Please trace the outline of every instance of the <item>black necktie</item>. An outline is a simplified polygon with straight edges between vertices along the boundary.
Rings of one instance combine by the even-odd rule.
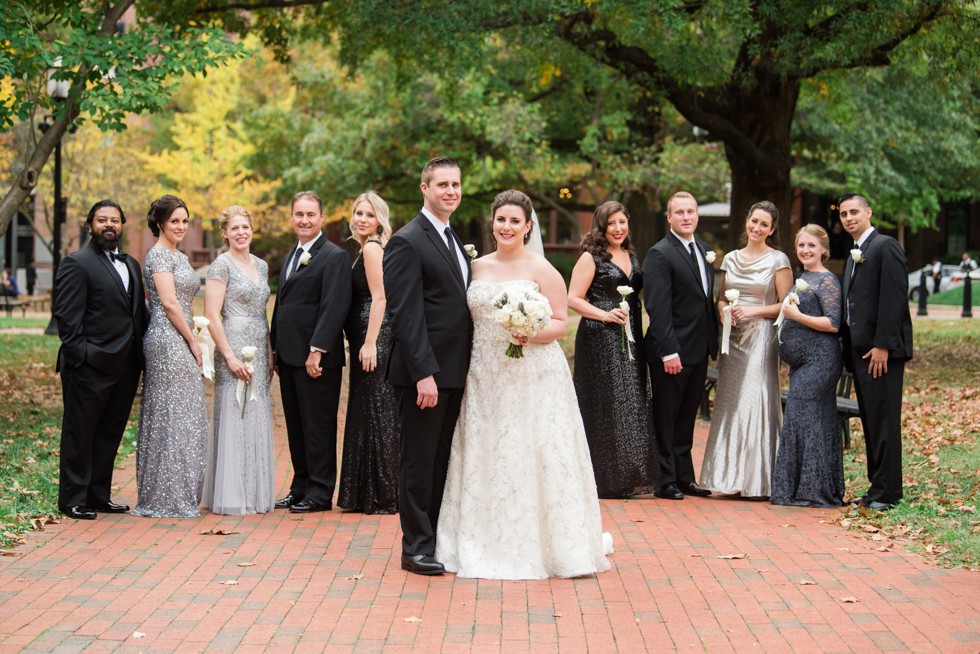
[[[693,261],[698,277],[701,282],[702,287],[706,292],[705,282],[703,278],[695,251],[694,243],[693,241],[689,243],[689,251]]]
[[[128,257],[126,253],[118,252],[110,252],[109,255],[111,260],[114,262],[118,261],[119,262],[125,263]]]
[[[453,242],[454,241],[452,233],[451,227],[447,226],[444,231],[449,252],[452,258],[456,261],[456,254]]]
[[[288,274],[287,279],[293,276],[298,269],[300,260],[304,251],[302,246],[298,246],[294,253],[293,258],[290,263],[290,269]]]

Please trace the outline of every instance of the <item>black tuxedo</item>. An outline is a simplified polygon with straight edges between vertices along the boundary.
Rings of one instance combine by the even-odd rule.
[[[691,453],[696,417],[703,391],[709,357],[717,357],[717,313],[713,296],[713,270],[704,258],[705,244],[696,240],[698,255],[704,263],[708,286],[707,294],[702,285],[700,271],[685,244],[671,232],[650,249],[642,265],[644,281],[644,302],[650,318],[650,325],[645,337],[646,355],[651,374],[654,402],[654,420],[662,484],[695,482]],[[665,373],[662,358],[675,353],[679,354],[684,369],[674,376]]]
[[[865,499],[891,504],[902,498],[901,409],[904,363],[913,357],[912,326],[908,302],[908,280],[905,255],[900,245],[892,238],[872,231],[861,247],[863,261],[857,264],[851,257],[846,262],[843,284],[845,319],[841,329],[845,367],[853,373],[866,445],[868,473],[871,486]],[[888,372],[876,380],[868,372],[868,359],[861,359],[874,347],[888,349]]]
[[[331,504],[336,481],[336,431],[342,368],[345,364],[343,328],[351,300],[351,271],[349,255],[321,234],[309,248],[310,260],[287,276],[286,271],[293,267],[296,250],[291,251],[284,261],[270,331],[270,340],[278,370],[291,459],[294,473],[289,493],[296,499],[327,505]],[[320,364],[323,374],[317,378],[310,377],[305,367],[312,346],[323,351]]]
[[[91,244],[64,259],[57,272],[54,311],[62,344],[58,354],[57,368],[62,378],[64,411],[61,442],[59,507],[100,506],[109,503],[112,472],[115,456],[131,410],[143,364],[142,337],[148,322],[141,272],[138,263],[128,257],[125,264],[129,274],[129,291],[104,251]]]
[[[385,249],[383,269],[387,309],[394,337],[387,374],[398,396],[402,429],[401,467],[399,497],[404,553],[411,556],[422,554],[434,555],[436,529],[448,465],[449,453],[469,365],[473,326],[466,301],[466,284],[456,259],[450,253],[443,234],[438,233],[427,217],[421,213],[394,235]],[[439,390],[437,406],[423,410],[417,407],[417,382],[433,374]],[[457,238],[454,245],[461,251],[462,247]]]

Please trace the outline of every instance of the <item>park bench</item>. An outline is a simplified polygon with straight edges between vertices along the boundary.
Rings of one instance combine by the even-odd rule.
[[[14,309],[20,309],[22,313],[22,317],[26,317],[26,311],[30,303],[29,301],[22,300],[17,296],[4,293],[0,293],[0,302],[8,318],[11,317]]]
[[[849,422],[851,418],[859,417],[859,408],[856,399],[850,398],[853,385],[853,375],[844,369],[838,381],[836,393],[837,397],[837,411],[839,423],[845,449],[849,449],[851,444]],[[702,419],[710,420],[711,414],[709,401],[711,392],[716,389],[718,378],[718,370],[714,367],[709,367],[705,384],[705,391],[702,397],[700,410]],[[781,389],[780,393],[782,405],[785,409],[789,389]]]

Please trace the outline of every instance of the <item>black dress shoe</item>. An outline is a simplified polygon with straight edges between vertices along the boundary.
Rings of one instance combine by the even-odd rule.
[[[61,513],[71,518],[79,520],[94,520],[96,517],[96,512],[90,508],[85,506],[71,506],[67,507],[61,506],[59,509]]]
[[[417,555],[411,556],[403,554],[401,557],[401,568],[410,572],[421,575],[440,575],[445,572],[445,568],[443,564],[437,561],[431,555]]]
[[[289,511],[295,513],[310,513],[328,511],[332,509],[332,505],[329,503],[321,503],[309,500],[304,500],[289,506]]]
[[[92,504],[91,509],[99,513],[116,513],[114,514],[128,513],[131,508],[127,505],[123,505],[115,504],[110,501],[104,504]]]
[[[684,495],[675,483],[668,483],[663,486],[654,492],[655,496],[662,499],[680,500],[684,499]]]
[[[865,504],[866,507],[872,510],[881,511],[889,510],[895,506],[895,503],[889,503],[876,501],[872,501]]]
[[[867,506],[869,503],[865,495],[860,497],[852,499],[846,503],[851,506]]]
[[[680,491],[685,495],[689,495],[701,497],[706,497],[711,495],[711,491],[701,488],[694,481],[689,483],[680,483],[677,485]]]
[[[282,509],[286,509],[300,501],[298,497],[290,493],[275,502],[275,508]]]

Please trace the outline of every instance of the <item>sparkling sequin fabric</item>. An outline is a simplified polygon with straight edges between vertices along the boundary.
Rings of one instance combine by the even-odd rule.
[[[258,283],[253,282],[226,252],[220,256],[209,266],[208,279],[220,280],[226,287],[222,312],[222,323],[227,340],[238,358],[244,361],[241,351],[246,346],[257,347],[252,363],[254,374],[246,392],[244,408],[235,397],[239,381],[230,371],[221,354],[215,355],[215,387],[213,413],[202,503],[214,513],[237,515],[263,513],[273,510],[275,501],[274,461],[270,398],[267,305],[269,295],[267,263],[252,256],[258,273]],[[251,399],[253,388],[256,398]]]
[[[700,486],[726,494],[740,493],[744,497],[766,497],[770,495],[772,473],[781,421],[781,402],[779,394],[778,369],[779,360],[776,350],[774,319],[760,317],[741,321],[732,328],[730,354],[719,356],[719,373],[713,414],[700,477]],[[726,274],[726,288],[740,290],[738,303],[743,306],[770,305],[778,301],[775,285],[776,270],[790,267],[788,256],[773,249],[752,262],[744,261],[738,251],[732,251],[725,256],[722,267]]]
[[[144,276],[151,307],[150,322],[143,339],[145,362],[137,451],[137,476],[138,504],[131,514],[149,517],[198,517],[203,482],[208,423],[201,372],[186,342],[169,320],[161,304],[154,277],[156,273],[172,273],[177,298],[190,325],[192,300],[200,287],[200,281],[183,253],[172,253],[161,246],[155,246],[147,253],[144,265]]]
[[[400,456],[400,428],[394,390],[384,377],[392,344],[392,331],[386,316],[382,323],[377,341],[377,366],[373,372],[365,372],[357,356],[365,340],[372,302],[363,259],[359,256],[352,269],[352,301],[345,329],[349,345],[350,358],[349,373],[349,396],[346,416],[338,506],[349,511],[359,511],[369,514],[392,514],[398,511],[398,497],[397,493]]]
[[[842,354],[836,333],[816,331],[796,321],[786,320],[778,347],[780,356],[789,366],[790,385],[773,475],[771,501],[776,504],[803,506],[840,506],[843,502],[844,487],[843,464],[843,448],[836,408],[836,385],[842,369]],[[800,277],[810,286],[798,293],[801,313],[812,316],[827,316],[835,327],[840,326],[842,311],[841,288],[835,274],[805,271]]]
[[[618,307],[622,299],[616,287],[631,286],[635,291],[627,298],[630,308],[630,325],[635,341],[632,345],[624,341],[622,325],[581,318],[576,337],[574,383],[587,437],[599,496],[605,498],[618,498],[646,492],[656,485],[657,466],[647,368],[643,356],[640,300],[642,289],[642,275],[637,258],[631,255],[631,272],[629,276],[615,264],[594,255],[595,273],[585,299],[595,307],[607,311]],[[630,362],[626,347],[631,348],[635,360]]]
[[[494,322],[493,300],[502,290],[538,289],[534,282],[521,280],[497,283],[473,280],[467,295],[474,326],[472,358],[451,451],[448,475],[438,524],[436,558],[459,576],[498,579],[529,579],[582,576],[610,568],[603,536],[598,500],[587,443],[567,362],[558,342],[525,345],[523,359],[507,358],[508,334]]]

